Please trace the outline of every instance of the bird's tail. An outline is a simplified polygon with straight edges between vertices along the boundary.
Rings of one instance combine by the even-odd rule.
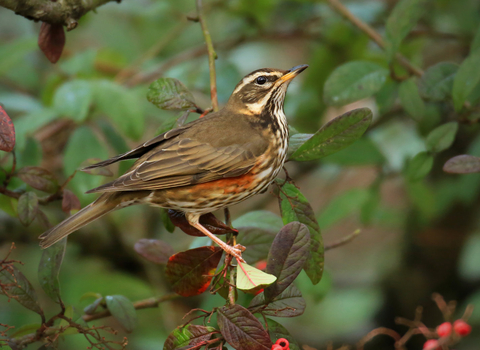
[[[118,203],[114,200],[109,200],[108,196],[102,194],[96,201],[85,207],[59,224],[45,232],[39,236],[41,248],[45,249],[49,247],[73,232],[113,210],[117,207]]]

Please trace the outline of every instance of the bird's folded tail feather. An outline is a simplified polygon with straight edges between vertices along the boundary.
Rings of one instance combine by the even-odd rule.
[[[39,236],[41,248],[45,249],[49,247],[70,234],[91,222],[95,220],[116,208],[118,203],[111,201],[105,201],[101,196],[99,199],[79,211],[59,224],[45,232]]]

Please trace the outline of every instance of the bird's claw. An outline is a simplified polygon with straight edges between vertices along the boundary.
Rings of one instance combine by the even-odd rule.
[[[229,246],[227,253],[233,256],[240,262],[245,263],[245,261],[242,257],[241,255],[243,251],[245,251],[246,248],[243,246],[239,244],[238,244],[234,246]]]

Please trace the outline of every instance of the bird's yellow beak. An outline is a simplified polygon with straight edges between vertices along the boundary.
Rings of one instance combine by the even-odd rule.
[[[284,75],[279,79],[283,82],[284,82],[288,81],[294,78],[308,67],[309,66],[305,64],[303,65],[296,66],[291,69]]]

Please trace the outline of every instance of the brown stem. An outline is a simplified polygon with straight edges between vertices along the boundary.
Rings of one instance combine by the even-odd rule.
[[[324,246],[324,251],[327,251],[338,247],[344,245],[348,243],[354,239],[359,235],[361,231],[358,229],[352,233],[351,234],[344,237],[337,241]]]
[[[168,294],[161,297],[155,297],[135,302],[133,304],[136,310],[150,308],[158,307],[160,303],[174,299],[178,298],[180,296],[176,294]],[[95,320],[107,317],[111,315],[110,311],[106,310],[91,315],[87,315],[81,316],[85,322],[89,322]]]
[[[330,6],[371,38],[375,43],[383,49],[385,49],[385,43],[383,39],[379,33],[373,28],[369,25],[361,20],[352,13],[338,0],[327,0]],[[404,56],[399,53],[398,52],[395,56],[400,65],[401,65],[408,70],[412,74],[421,77],[424,72],[419,68],[415,66]]]
[[[202,11],[202,0],[196,0],[196,5],[198,17],[206,43],[208,54],[208,58],[210,74],[210,87],[211,95],[212,107],[215,113],[219,109],[218,104],[216,81],[215,59],[218,57],[214,49],[212,40],[205,21]]]

